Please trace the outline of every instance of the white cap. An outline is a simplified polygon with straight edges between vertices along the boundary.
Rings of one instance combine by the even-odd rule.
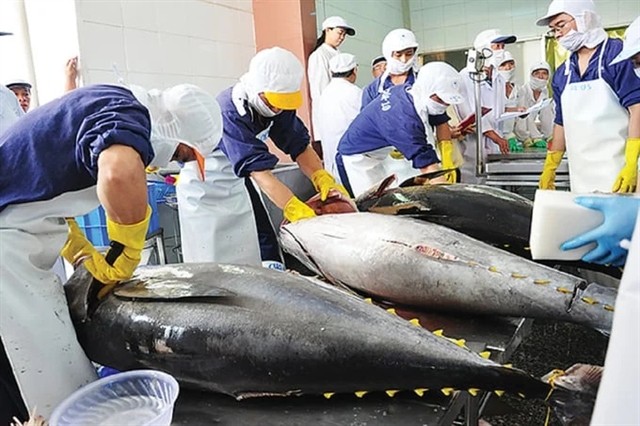
[[[515,66],[516,62],[510,51],[504,50],[504,52],[502,56],[496,65],[498,67],[509,61],[513,61]]]
[[[378,56],[372,59],[371,63],[371,67],[373,67],[377,64],[381,62],[386,62],[386,58],[385,57],[381,55],[382,56]]]
[[[481,50],[485,48],[490,48],[491,43],[503,43],[508,44],[515,43],[518,38],[514,35],[502,35],[499,29],[489,29],[481,32],[477,35],[474,41],[474,50]]]
[[[385,37],[382,44],[382,52],[385,58],[388,59],[392,57],[392,53],[401,51],[410,48],[418,48],[419,46],[414,33],[407,29],[399,28],[401,29],[395,29],[389,32]]]
[[[459,104],[464,102],[463,87],[462,77],[452,66],[444,62],[429,62],[420,69],[414,87],[418,86],[419,92],[422,96],[430,97],[431,95],[435,94],[443,101],[448,104]]]
[[[353,27],[349,26],[347,22],[342,17],[338,16],[332,16],[325,19],[322,24],[322,30],[330,28],[343,28],[349,36],[355,36],[355,30]]]
[[[628,59],[640,52],[640,17],[638,17],[630,24],[625,33],[625,38],[622,51],[612,61],[609,65],[613,65],[620,62]]]
[[[32,85],[26,81],[21,79],[11,79],[5,83],[6,88],[10,88],[14,86],[19,87],[25,87],[31,90],[32,86]]]
[[[259,51],[251,60],[248,72],[241,79],[251,93],[263,93],[272,106],[285,110],[295,110],[302,105],[302,96],[300,91],[304,70],[300,60],[290,51],[277,47],[273,47]]]
[[[155,155],[151,165],[162,167],[168,165],[179,143],[183,143],[193,148],[195,152],[199,170],[204,178],[204,158],[213,152],[219,143],[222,133],[222,124],[220,108],[215,99],[201,88],[190,84],[181,84],[162,91],[155,89],[147,91],[137,86],[131,86],[130,89],[139,102],[143,104],[149,110],[151,118],[151,142]]]
[[[331,58],[329,61],[329,66],[331,73],[344,73],[352,70],[357,67],[357,62],[355,56],[351,54],[345,53],[339,53]]]
[[[537,20],[536,25],[541,26],[548,26],[553,17],[562,13],[568,14],[575,18],[581,16],[585,11],[589,11],[595,14],[596,10],[594,2],[591,0],[553,0],[550,4],[546,15]]]
[[[545,61],[540,61],[531,65],[529,69],[529,75],[533,74],[536,70],[544,69],[545,70],[550,74],[551,73],[551,69],[549,64]]]

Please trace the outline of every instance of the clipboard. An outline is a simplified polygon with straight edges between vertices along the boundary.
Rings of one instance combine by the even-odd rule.
[[[458,124],[458,125],[460,129],[464,129],[475,124],[476,120],[476,114],[474,113],[461,120]],[[492,110],[491,108],[486,107],[482,107],[482,116],[484,116]]]

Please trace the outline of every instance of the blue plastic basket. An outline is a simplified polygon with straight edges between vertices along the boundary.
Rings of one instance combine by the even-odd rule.
[[[83,229],[88,240],[96,247],[105,247],[109,245],[110,241],[107,232],[106,217],[104,209],[101,205],[100,207],[83,216],[76,217],[77,224]],[[147,237],[160,229],[158,209],[158,205],[166,203],[166,199],[175,196],[175,186],[160,182],[148,182],[147,186],[148,192],[148,202],[152,210]]]

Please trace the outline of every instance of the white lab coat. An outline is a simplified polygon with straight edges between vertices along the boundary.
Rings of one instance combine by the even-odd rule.
[[[329,67],[329,63],[330,59],[340,53],[339,50],[332,47],[325,42],[309,56],[307,72],[310,90],[310,94],[312,102],[312,124],[314,140],[321,140],[317,133],[320,126],[318,122],[318,115],[320,98],[323,91],[329,84],[331,79],[331,75]]]
[[[516,118],[515,133],[517,138],[522,141],[529,139],[549,139],[552,135],[555,116],[555,103],[552,101],[550,105],[543,109],[524,118]],[[518,106],[528,108],[545,99],[549,98],[548,88],[542,89],[537,100],[534,96],[533,90],[529,84],[525,84],[520,89]]]
[[[339,180],[339,176],[335,160],[337,150],[337,146],[342,136],[360,111],[362,99],[362,89],[344,78],[333,78],[322,94],[318,103],[318,126],[316,129],[316,136],[322,141],[322,145],[324,168]]]
[[[0,85],[0,134],[4,133],[10,126],[22,116],[24,115],[24,112],[20,106],[18,101],[14,93],[3,85]]]
[[[492,83],[490,84],[486,81],[481,82],[481,106],[493,109],[482,118],[482,133],[493,130],[502,137],[503,135],[501,123],[495,119],[505,112],[505,80],[495,69],[492,74]],[[463,156],[464,162],[461,168],[461,182],[483,184],[486,178],[476,176],[476,150],[477,138],[475,133],[466,136],[460,143],[460,151]],[[454,106],[461,121],[475,112],[475,83],[470,77],[470,68],[464,68],[460,71],[464,84],[465,102]],[[485,150],[485,155],[491,153],[499,153],[499,147],[487,137],[482,137]]]
[[[640,339],[638,329],[640,321],[640,214],[636,220],[636,224],[616,301],[615,312],[605,363],[604,373],[600,384],[592,418],[591,425],[640,425],[640,410],[638,403],[640,396]]]
[[[514,84],[509,96],[506,96],[506,86],[505,89],[505,94],[504,98],[505,112],[507,108],[513,108],[518,107],[519,101],[520,92],[520,88]],[[516,118],[512,118],[502,122],[502,131],[506,139],[514,134]]]

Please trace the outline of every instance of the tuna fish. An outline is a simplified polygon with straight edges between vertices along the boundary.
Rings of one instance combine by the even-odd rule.
[[[501,250],[443,226],[413,219],[372,213],[348,213],[322,216],[285,225],[279,230],[282,247],[309,268],[333,283],[347,286],[380,299],[403,305],[423,307],[449,312],[463,312],[475,314],[531,317],[552,319],[583,324],[606,333],[610,330],[616,291],[596,284],[589,284],[578,278]]]
[[[402,390],[412,390],[419,394],[428,389],[473,389],[502,390],[532,397],[545,397],[550,389],[549,385],[519,370],[501,366],[361,299],[343,292],[331,285],[292,274],[251,267],[208,264],[183,264],[139,268],[134,278],[116,289],[114,293],[99,301],[94,298],[98,286],[84,270],[78,270],[65,286],[71,313],[79,340],[90,359],[117,369],[154,368],[173,374],[182,385],[227,394],[239,399],[262,396],[314,394],[355,393],[360,396],[369,391],[386,391],[390,395]]]
[[[375,187],[358,197],[356,201],[359,211],[411,217],[445,226],[492,245],[531,260],[529,244],[533,203],[524,197],[495,187],[468,184],[440,185],[415,185],[413,181],[419,177],[403,182],[400,187],[390,188],[396,176],[390,176]],[[547,262],[540,262],[549,265],[556,264],[601,272],[620,279],[620,269],[598,265],[580,261],[574,262]]]

